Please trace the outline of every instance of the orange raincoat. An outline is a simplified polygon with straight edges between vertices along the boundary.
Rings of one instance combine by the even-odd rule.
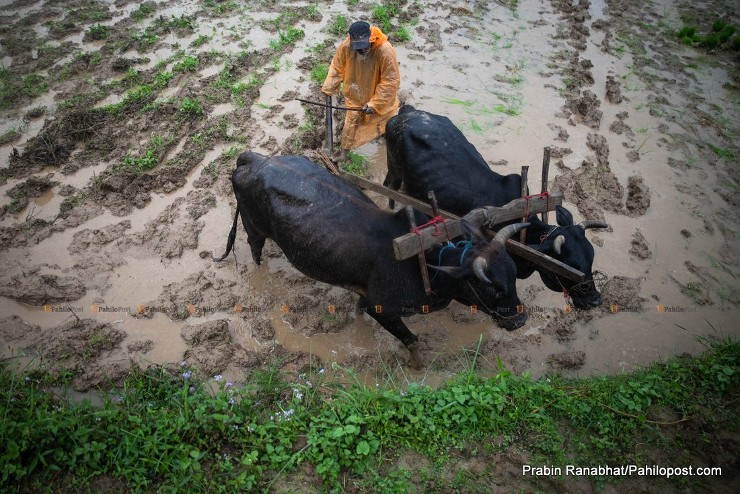
[[[341,142],[342,149],[354,149],[384,134],[387,121],[397,113],[399,104],[397,93],[400,87],[400,75],[395,50],[387,40],[387,36],[376,26],[372,26],[370,33],[370,50],[364,57],[349,48],[349,35],[340,44],[334,56],[327,76],[321,89],[324,94],[331,95],[337,92],[340,84],[344,80],[343,94],[348,107],[362,107],[366,104],[373,109],[374,113],[369,115],[358,111],[347,111]]]

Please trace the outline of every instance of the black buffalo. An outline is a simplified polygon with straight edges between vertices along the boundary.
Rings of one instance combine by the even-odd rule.
[[[489,241],[481,234],[480,230],[465,222],[468,240],[457,245],[437,246],[426,251],[426,261],[435,268],[430,273],[432,294],[425,294],[419,263],[416,258],[397,262],[392,251],[392,240],[409,232],[408,220],[403,211],[394,214],[380,209],[359,189],[302,156],[267,157],[251,152],[245,152],[238,157],[232,181],[237,203],[237,210],[225,253],[218,261],[223,260],[231,250],[236,236],[237,220],[240,214],[254,261],[260,265],[263,246],[268,237],[276,242],[291,263],[305,275],[320,281],[345,288],[360,295],[359,306],[412,351],[412,365],[418,365],[416,343],[418,339],[405,325],[400,316],[442,309],[454,299],[463,304],[477,307],[494,318],[501,327],[511,330],[524,324],[527,314],[519,310],[520,302],[515,290],[516,272],[515,264],[504,248],[505,240],[527,224],[511,225]],[[416,221],[422,223],[430,219],[416,211]]]
[[[486,206],[502,206],[521,196],[521,178],[519,174],[503,175],[493,172],[477,150],[448,118],[418,110],[408,105],[402,107],[398,115],[389,120],[386,129],[388,172],[383,185],[398,190],[403,184],[408,194],[422,200],[427,200],[429,191],[434,191],[437,201],[442,209],[461,216],[474,209]],[[586,279],[579,284],[544,270],[538,270],[543,282],[549,289],[569,293],[576,308],[587,309],[601,305],[602,299],[593,281],[592,266],[595,250],[584,234],[587,228],[607,228],[607,223],[588,220],[574,226],[572,214],[566,208],[558,207],[556,213],[557,226],[543,223],[533,215],[527,220],[531,223],[526,232],[526,245],[553,257],[586,274]],[[533,264],[515,256],[518,278],[527,278],[537,269]]]

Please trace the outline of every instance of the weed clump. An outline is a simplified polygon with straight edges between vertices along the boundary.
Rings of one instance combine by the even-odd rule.
[[[696,26],[692,25],[684,25],[675,33],[683,44],[693,46],[700,46],[710,51],[723,48],[734,50],[740,49],[740,37],[734,35],[737,29],[734,25],[719,19],[713,23],[710,32],[705,35],[701,34]]]
[[[6,173],[13,177],[20,178],[39,171],[47,166],[59,166],[66,162],[78,143],[94,135],[97,129],[102,125],[104,117],[100,112],[90,108],[73,108],[47,123],[38,135],[29,139],[22,153],[13,153],[10,158],[10,164]]]

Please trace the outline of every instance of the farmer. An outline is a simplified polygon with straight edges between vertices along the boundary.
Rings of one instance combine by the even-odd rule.
[[[321,90],[326,95],[330,96],[337,92],[340,83],[344,82],[343,91],[347,106],[360,108],[364,111],[347,111],[341,138],[341,151],[332,156],[333,161],[342,161],[346,158],[348,150],[358,147],[384,134],[386,122],[397,113],[399,103],[397,95],[400,85],[399,70],[395,50],[380,29],[363,21],[358,21],[351,25],[348,32],[349,36],[342,41],[336,51]]]

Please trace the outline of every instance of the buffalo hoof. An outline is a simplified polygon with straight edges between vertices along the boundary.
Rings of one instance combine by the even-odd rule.
[[[512,331],[517,329],[521,327],[526,323],[528,316],[526,312],[522,312],[512,316],[494,316],[494,320],[498,326],[508,331]]]
[[[597,293],[595,297],[585,298],[572,298],[574,307],[581,310],[587,310],[595,308],[601,306],[603,301],[601,295]]]
[[[416,340],[413,344],[406,346],[410,353],[410,356],[408,364],[411,369],[418,371],[424,369],[425,365],[425,361],[422,355],[422,350],[428,350],[427,345]]]

